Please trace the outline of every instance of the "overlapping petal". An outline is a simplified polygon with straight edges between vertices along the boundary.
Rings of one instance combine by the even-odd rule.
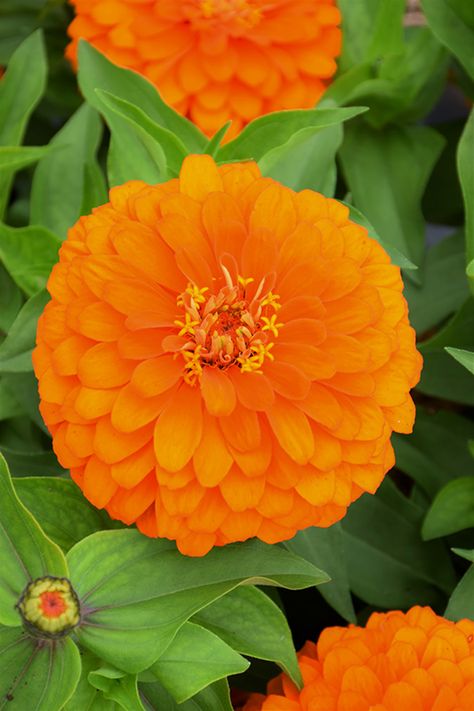
[[[253,694],[241,711],[403,711],[470,711],[474,706],[474,622],[468,619],[454,623],[436,615],[430,608],[414,607],[406,613],[396,611],[372,614],[365,627],[328,628],[323,631],[317,643],[307,642],[297,656],[305,685],[300,692],[287,676],[281,675],[269,683],[267,695]]]
[[[306,190],[298,194],[261,176],[252,162],[217,167],[209,156],[189,156],[178,179],[162,187],[131,183],[112,189],[109,202],[81,219],[69,232],[47,286],[52,297],[39,322],[34,362],[41,399],[41,412],[53,436],[55,453],[91,502],[128,524],[134,521],[146,535],[174,538],[183,553],[202,556],[210,547],[256,536],[269,543],[292,537],[301,528],[334,524],[364,491],[373,493],[394,461],[390,438],[392,431],[410,432],[415,412],[409,392],[419,379],[421,364],[402,291],[401,274],[378,243],[369,238],[365,229],[351,222],[345,206]]]
[[[341,34],[339,29],[340,15],[333,0],[180,0],[71,0],[77,14],[69,28],[71,42],[67,49],[67,56],[76,64],[78,39],[85,38],[116,63],[141,73],[156,85],[164,99],[178,111],[188,116],[209,135],[230,119],[234,121],[228,137],[237,133],[244,124],[260,115],[277,110],[312,107],[320,98],[336,69],[335,59],[340,52]]]

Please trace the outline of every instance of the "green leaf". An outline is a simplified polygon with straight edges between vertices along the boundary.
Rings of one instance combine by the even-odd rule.
[[[21,144],[29,118],[40,99],[45,89],[47,69],[44,46],[41,32],[35,32],[22,43],[12,56],[8,64],[8,68],[5,75],[0,83],[0,146],[16,146]],[[2,218],[7,204],[11,182],[11,176],[8,171],[0,177],[0,219]]]
[[[2,421],[23,414],[23,409],[20,404],[11,392],[6,383],[5,375],[0,380],[0,421]]]
[[[356,595],[371,605],[388,608],[406,608],[416,604],[426,604],[434,606],[442,602],[444,594],[449,594],[455,580],[448,553],[441,543],[435,542],[424,543],[419,534],[424,511],[403,496],[389,479],[385,479],[376,495],[364,495],[352,505],[342,523],[346,552],[350,585]]]
[[[236,138],[219,149],[216,159],[220,162],[226,162],[230,160],[241,160],[252,159],[259,162],[270,151],[287,143],[298,132],[310,129],[315,132],[326,127],[338,125],[366,111],[366,107],[352,107],[348,108],[334,108],[282,111],[268,114],[258,118],[247,125]]]
[[[110,527],[111,521],[105,513],[96,509],[87,501],[78,487],[71,480],[54,477],[40,476],[42,477],[24,477],[15,479],[14,484],[17,494],[24,505],[29,509],[50,539],[63,549],[68,550],[83,538],[97,531]]]
[[[463,195],[465,207],[466,222],[465,226],[466,240],[466,261],[468,266],[473,263],[474,257],[474,110],[472,110],[463,132],[458,148],[457,155],[457,167]],[[474,272],[472,275],[469,270],[467,273],[469,280],[471,290],[474,294]],[[474,39],[474,26],[473,28],[473,41]],[[473,71],[474,69],[474,59],[473,61]]]
[[[73,694],[81,673],[81,663],[79,651],[74,643],[69,639],[50,641],[39,640],[25,634],[22,630],[0,627],[0,662],[2,671],[0,675],[0,709],[11,711],[59,711]]]
[[[423,539],[428,540],[451,534],[474,526],[474,477],[461,477],[451,481],[438,493],[431,506],[424,521],[422,531]]]
[[[383,247],[390,257],[393,263],[403,269],[414,270],[418,269],[417,265],[413,264],[408,258],[392,245],[383,240],[366,217],[352,205],[341,201],[344,204],[350,209],[350,219],[363,227],[367,230],[369,237],[376,240]]]
[[[73,695],[64,706],[64,711],[117,711],[120,707],[115,704],[115,702],[107,700],[99,689],[89,683],[89,673],[98,669],[101,667],[101,660],[85,650],[80,651],[82,666],[82,670],[80,679]]]
[[[325,582],[328,577],[312,565],[281,549],[266,545],[256,540],[214,549],[203,558],[189,558],[181,555],[171,541],[149,539],[132,530],[97,532],[80,542],[69,551],[68,558],[73,584],[86,609],[84,624],[77,632],[80,643],[106,661],[130,673],[141,671],[154,662],[165,650],[179,629],[193,614],[243,583],[261,582],[298,589]]]
[[[65,558],[59,547],[47,538],[36,521],[19,500],[13,488],[7,465],[4,459],[0,454],[0,499],[1,503],[0,516],[0,624],[19,626],[22,620],[15,607],[23,591],[30,580],[47,575],[62,577],[67,576],[67,567]]]
[[[218,636],[207,629],[196,624],[188,622],[182,626],[173,640],[164,653],[149,669],[179,704],[187,700],[211,684],[230,675],[242,673],[249,667],[249,662]]]
[[[217,635],[236,651],[247,656],[274,662],[293,679],[297,685],[301,685],[301,676],[291,635],[285,616],[277,605],[263,592],[253,586],[243,586],[230,592],[199,612],[193,619]]]
[[[404,295],[408,302],[410,321],[419,334],[423,334],[440,323],[460,308],[469,294],[468,284],[464,274],[465,268],[465,259],[464,236],[460,231],[428,249],[426,254],[423,285],[417,285],[408,280],[405,281]]]
[[[457,361],[462,365],[471,373],[474,375],[474,352],[456,348],[445,347],[445,350]]]
[[[294,190],[311,189],[330,197],[334,195],[336,185],[337,171],[335,157],[343,138],[343,130],[341,124],[321,129],[304,129],[296,133],[287,143],[270,151],[263,156],[258,163],[263,175],[271,177]]]
[[[23,413],[27,415],[33,423],[39,427],[44,433],[49,434],[49,433],[39,412],[39,396],[37,382],[33,371],[21,373],[5,373],[3,376],[3,381],[9,393],[22,407]],[[26,442],[24,442],[23,452],[27,452]]]
[[[232,121],[228,121],[215,133],[209,141],[205,149],[205,153],[214,157],[221,145],[221,143],[232,123]]]
[[[474,19],[471,0],[427,0],[421,0],[423,9],[430,26],[437,37],[459,60],[470,75],[474,80],[474,56],[472,50],[474,43]]]
[[[431,499],[457,473],[474,476],[474,461],[469,452],[468,445],[469,439],[472,435],[472,422],[459,414],[447,411],[431,412],[418,407],[414,431],[410,437],[394,435],[393,442],[395,448],[397,468],[411,476]]]
[[[15,477],[32,476],[57,476],[65,473],[65,470],[60,466],[54,453],[51,449],[47,450],[43,449],[29,449],[25,446],[21,449],[6,445],[0,441],[0,449],[8,464],[10,471]]]
[[[42,159],[36,168],[33,181],[31,199],[31,222],[46,227],[62,238],[66,237],[67,230],[76,222],[81,213],[87,167],[93,163],[102,135],[102,126],[98,113],[87,104],[83,104],[78,110],[53,138],[50,145],[60,149]]]
[[[133,104],[144,112],[151,120],[168,129],[180,138],[189,152],[202,153],[207,143],[207,139],[194,124],[178,114],[162,100],[154,86],[147,80],[133,71],[120,68],[109,61],[97,50],[82,40],[79,46],[79,70],[78,75],[80,88],[87,101],[98,110],[101,110],[100,100],[96,93],[95,89],[102,89]]]
[[[167,179],[178,176],[182,163],[188,152],[181,140],[170,130],[162,127],[156,122],[150,119],[145,112],[138,107],[108,92],[97,89],[96,92],[100,100],[106,108],[122,118],[137,131],[137,135],[143,142],[146,149],[163,155],[164,161],[164,166],[158,165]]]
[[[474,620],[474,565],[471,565],[454,590],[449,600],[444,616],[449,619],[456,621],[466,618]]]
[[[336,524],[326,529],[311,527],[301,531],[292,539],[282,544],[294,553],[327,571],[331,578],[330,582],[320,587],[319,591],[326,601],[343,617],[349,622],[356,623],[356,618],[351,596],[348,577],[347,564],[344,547],[344,536],[340,524]]]
[[[393,246],[417,265],[422,264],[424,252],[425,228],[420,202],[429,176],[442,148],[443,140],[434,130],[423,126],[407,127],[389,126],[383,132],[375,131],[361,122],[346,127],[343,145],[340,154],[344,173],[356,207],[364,213],[386,244]]]
[[[32,165],[38,161],[51,151],[51,147],[47,146],[40,147],[30,146],[25,147],[21,146],[0,146],[0,173],[4,173],[8,172],[12,173]]]
[[[417,387],[419,391],[429,395],[469,405],[474,404],[474,389],[472,385],[472,375],[445,350],[446,346],[469,350],[474,349],[474,297],[470,297],[447,324],[431,338],[420,345],[419,349],[424,359],[424,365],[421,380]]]
[[[120,707],[126,711],[144,711],[144,707],[139,699],[136,675],[126,675],[113,667],[101,666],[101,667],[89,673],[88,678],[90,684],[101,691],[106,700],[116,702]]]
[[[23,302],[22,294],[5,269],[0,263],[0,331],[7,333],[18,314]]]
[[[59,238],[48,230],[38,226],[15,228],[0,224],[0,256],[12,278],[23,291],[30,296],[45,288],[46,282],[53,266],[57,262],[60,243]]]
[[[178,705],[170,694],[158,683],[153,684],[149,683],[145,684],[140,684],[140,694],[147,711],[232,711],[233,708],[231,704],[228,685],[225,680],[221,680],[203,690],[193,698]]]
[[[0,346],[0,372],[24,372],[32,370],[31,353],[34,347],[38,319],[50,297],[47,292],[41,291],[29,299],[20,311],[11,327],[7,336]]]

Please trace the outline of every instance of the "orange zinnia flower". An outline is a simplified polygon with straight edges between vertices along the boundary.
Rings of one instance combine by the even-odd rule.
[[[181,113],[188,116],[207,134],[212,134],[231,118],[234,122],[229,135],[235,135],[245,123],[263,114],[276,110],[312,107],[319,99],[336,70],[335,58],[340,52],[341,34],[339,29],[340,15],[334,0],[70,0],[76,9],[76,17],[68,29],[72,40],[66,51],[67,56],[76,64],[78,39],[85,38],[114,62],[143,74],[156,85],[165,101]]]
[[[474,622],[467,619],[454,623],[436,615],[430,608],[414,607],[407,614],[397,611],[372,614],[365,628],[351,625],[347,628],[333,627],[323,631],[316,645],[308,641],[298,655],[304,683],[301,693],[284,674],[269,683],[268,696],[254,694],[242,711],[471,711],[474,707]]]
[[[47,285],[52,298],[39,322],[34,363],[39,382],[42,415],[52,433],[56,455],[95,506],[105,507],[112,517],[137,525],[146,535],[175,538],[182,553],[204,555],[211,547],[256,536],[269,543],[291,538],[298,530],[312,525],[329,526],[343,516],[349,504],[365,491],[374,492],[394,461],[390,432],[411,432],[415,411],[408,390],[418,382],[421,361],[409,323],[400,272],[380,245],[348,219],[348,207],[308,190],[297,193],[260,174],[254,162],[217,167],[210,156],[188,156],[178,179],[153,187],[137,181],[110,190],[110,202],[93,210],[71,229]]]

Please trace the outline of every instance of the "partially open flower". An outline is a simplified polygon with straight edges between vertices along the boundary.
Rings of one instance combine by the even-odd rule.
[[[32,581],[28,584],[19,601],[17,607],[29,632],[37,636],[47,638],[57,638],[67,635],[80,623],[80,605],[77,596],[68,579],[46,576]]]
[[[299,654],[299,665],[305,682],[300,692],[289,679],[283,675],[270,682],[267,696],[254,694],[242,711],[471,711],[474,707],[474,621],[466,620],[454,623],[436,615],[430,608],[415,607],[405,614],[398,611],[372,614],[365,628],[351,626],[347,628],[335,627],[324,630],[316,645],[308,641]]]
[[[400,271],[366,230],[350,221],[346,206],[308,190],[296,193],[261,175],[253,162],[218,167],[209,156],[188,156],[178,179],[155,187],[134,181],[111,190],[110,202],[82,218],[70,231],[47,285],[52,298],[39,322],[34,364],[39,383],[42,414],[52,434],[55,453],[91,502],[126,523],[135,522],[145,534],[175,539],[182,553],[201,556],[214,546],[255,537],[271,543],[291,538],[300,528],[331,525],[344,515],[348,506],[365,491],[373,493],[394,461],[390,433],[411,431],[415,413],[409,391],[419,379],[421,361],[407,314]]]
[[[341,16],[333,0],[200,0],[71,0],[76,10],[76,17],[68,29],[72,40],[66,53],[75,65],[78,39],[85,38],[117,64],[133,69],[147,77],[156,85],[164,99],[178,111],[188,116],[209,135],[229,120],[233,119],[231,134],[237,133],[244,124],[262,114],[275,110],[311,107],[317,102],[336,70],[335,58],[340,51],[341,35],[338,25]]]

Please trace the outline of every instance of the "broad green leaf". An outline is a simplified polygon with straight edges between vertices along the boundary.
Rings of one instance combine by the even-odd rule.
[[[445,350],[456,360],[462,365],[471,373],[474,375],[474,352],[461,349],[455,348],[446,347]]]
[[[449,482],[436,496],[427,514],[423,524],[422,533],[424,539],[429,540],[454,533],[470,527],[474,527],[474,477],[460,477]]]
[[[393,263],[403,269],[414,270],[418,269],[417,265],[413,264],[408,258],[392,245],[383,240],[366,217],[352,205],[342,202],[346,204],[350,211],[350,219],[367,229],[369,237],[376,240],[383,247],[390,257]]]
[[[103,666],[90,672],[88,676],[89,683],[102,692],[104,698],[108,701],[116,702],[120,707],[126,711],[144,711],[144,707],[139,699],[136,675],[127,675],[112,667]]]
[[[79,651],[75,644],[68,638],[62,640],[50,641],[36,639],[25,634],[22,630],[0,627],[0,710],[7,711],[60,711],[73,693],[79,680],[81,671],[81,661]]]
[[[247,656],[275,662],[290,676],[297,685],[301,685],[301,676],[291,635],[285,616],[277,605],[263,592],[253,586],[242,586],[232,591],[199,612],[193,619],[217,635],[236,651]]]
[[[459,143],[457,155],[457,165],[460,182],[464,200],[465,208],[466,260],[468,267],[473,262],[474,258],[474,110],[472,110]],[[474,293],[474,274],[467,272],[472,293]],[[474,25],[472,34],[474,43]],[[473,74],[474,72],[474,58],[473,60]]]
[[[346,127],[343,144],[340,154],[344,173],[356,207],[364,213],[386,244],[394,247],[416,264],[421,266],[423,259],[425,235],[425,228],[420,202],[429,176],[442,148],[443,140],[433,129],[420,126],[401,127],[393,126],[386,128],[383,132],[374,130],[360,122]]]
[[[207,139],[194,124],[178,114],[162,100],[154,86],[147,80],[135,72],[120,68],[109,61],[98,51],[82,40],[79,47],[79,70],[78,75],[80,88],[87,101],[98,110],[101,110],[100,101],[95,90],[100,89],[107,91],[116,96],[131,103],[143,111],[151,120],[168,129],[180,138],[189,152],[202,153],[206,146]]]
[[[49,434],[39,411],[39,397],[37,381],[33,372],[12,373],[4,373],[3,380],[5,387],[9,393],[22,407],[23,413],[27,415],[33,423],[39,427],[44,433]],[[23,452],[27,452],[26,442],[24,442]]]
[[[64,711],[117,711],[122,708],[112,701],[107,700],[104,696],[103,693],[89,682],[89,673],[100,668],[102,663],[101,660],[85,650],[80,651],[82,666],[81,676],[74,694],[64,706]]]
[[[219,149],[221,143],[232,123],[232,121],[228,121],[215,133],[209,141],[205,149],[205,153],[214,157]]]
[[[218,636],[204,627],[187,621],[180,629],[164,653],[150,668],[151,672],[179,704],[198,693],[211,684],[230,675],[242,673],[249,667],[249,662]]]
[[[105,204],[108,200],[108,192],[105,178],[97,160],[95,159],[85,164],[84,169],[84,180],[82,200],[80,211],[80,215],[87,215],[91,212],[93,208]]]
[[[367,111],[366,107],[351,107],[349,108],[335,108],[296,110],[276,112],[257,118],[246,126],[237,137],[222,147],[217,153],[217,160],[221,162],[250,159],[260,161],[270,151],[285,144],[298,132],[311,129],[315,131],[339,124]]]
[[[191,699],[179,705],[167,691],[158,683],[154,683],[140,684],[140,695],[145,707],[146,711],[232,711],[232,706],[230,701],[229,688],[226,680],[221,680],[208,687]]]
[[[178,176],[182,163],[188,152],[184,144],[173,132],[150,119],[145,112],[138,107],[106,91],[98,90],[96,92],[100,100],[106,108],[121,117],[134,128],[142,139],[146,149],[156,144],[156,150],[161,152],[164,157],[164,168],[163,172],[168,179]]]
[[[35,517],[49,538],[63,549],[68,550],[83,538],[97,531],[111,527],[111,521],[105,513],[94,508],[85,498],[78,487],[71,480],[54,477],[42,476],[40,477],[22,477],[14,480],[14,485],[19,498]]]
[[[466,618],[474,620],[474,565],[471,565],[454,590],[450,598],[444,614],[445,617],[454,621]]]
[[[440,323],[458,309],[465,301],[469,294],[468,284],[464,274],[465,268],[465,259],[464,236],[460,231],[428,249],[426,254],[423,285],[417,285],[406,279],[404,293],[409,305],[409,315],[410,321],[419,334],[423,334]]]
[[[394,435],[393,442],[396,455],[397,468],[412,477],[428,496],[431,500],[441,488],[459,473],[474,476],[474,461],[470,454],[468,447],[469,438],[472,437],[472,422],[458,413],[446,411],[430,412],[418,407],[414,431],[410,437]]]
[[[369,59],[376,59],[379,55],[399,51],[403,46],[403,29],[402,22],[405,6],[404,0],[360,0],[356,2],[349,0],[338,0],[343,20],[343,52],[340,60],[343,71],[355,64],[359,64]]]
[[[474,17],[471,0],[421,0],[423,10],[430,26],[437,37],[459,60],[470,75],[474,80],[474,55],[472,49],[474,45]]]
[[[336,524],[326,529],[311,527],[301,531],[292,539],[284,543],[284,546],[294,553],[327,571],[331,578],[330,582],[320,587],[319,591],[326,601],[343,617],[350,622],[355,623],[356,619],[349,586],[347,564],[344,547],[344,536],[340,524]]]
[[[37,522],[19,500],[13,488],[10,475],[4,458],[0,454],[0,561],[0,624],[18,626],[22,623],[15,606],[29,581],[45,575],[67,576],[67,567],[63,552],[44,533]]]
[[[448,553],[440,542],[422,542],[420,534],[421,523],[424,511],[402,495],[390,480],[386,478],[376,495],[364,495],[352,505],[342,523],[343,528],[350,586],[355,594],[369,604],[389,608],[406,608],[415,604],[426,604],[434,606],[442,602],[445,594],[449,594],[454,583],[454,575]]]
[[[15,228],[0,224],[0,257],[8,271],[16,283],[27,295],[31,296],[44,288],[52,268],[58,258],[58,250],[61,242],[57,236],[45,228],[38,226]]]
[[[2,421],[23,414],[23,408],[11,392],[5,382],[6,376],[2,376],[0,379],[0,421]]]
[[[62,238],[66,237],[67,230],[76,222],[81,213],[87,167],[94,163],[96,153],[102,137],[102,126],[98,113],[84,103],[53,138],[50,145],[60,149],[43,158],[36,168],[33,181],[31,199],[31,222],[46,227]]]
[[[65,471],[59,464],[57,458],[51,449],[31,449],[23,445],[23,448],[9,446],[0,441],[0,450],[7,462],[11,473],[16,477],[33,476],[57,476],[65,473]]]
[[[330,197],[334,195],[336,185],[337,171],[335,157],[343,138],[343,130],[341,124],[322,129],[318,129],[316,133],[310,128],[296,133],[287,143],[268,152],[258,162],[263,175],[268,176],[297,191],[305,189],[311,189]]]
[[[38,161],[51,151],[51,146],[45,146],[41,147],[31,146],[24,147],[22,146],[0,146],[0,174],[8,172],[12,173],[32,165]]]
[[[13,146],[21,144],[29,117],[39,101],[45,89],[47,68],[43,40],[40,32],[35,32],[23,42],[10,59],[6,73],[0,84],[0,146]],[[0,220],[7,205],[11,182],[11,175],[7,170],[4,175],[0,175]]]
[[[20,311],[11,327],[7,336],[0,346],[0,372],[26,372],[32,370],[31,353],[34,347],[38,319],[50,297],[47,292],[41,291],[29,299]]]
[[[129,673],[141,672],[161,656],[181,626],[196,612],[241,584],[259,582],[299,589],[327,581],[327,576],[309,563],[281,549],[266,545],[256,540],[214,549],[203,558],[190,558],[181,555],[171,541],[149,539],[132,530],[98,532],[84,539],[69,551],[68,556],[72,583],[88,611],[84,616],[85,623],[77,632],[80,643],[109,663]]]
[[[15,284],[2,264],[0,264],[0,332],[7,333],[18,314],[23,302],[23,298],[21,292]]]
[[[468,350],[474,350],[474,297],[470,297],[461,308],[446,325],[431,338],[420,345],[419,349],[424,359],[424,365],[420,382],[417,387],[422,393],[469,405],[474,404],[474,392],[472,375],[445,350],[446,346]]]

